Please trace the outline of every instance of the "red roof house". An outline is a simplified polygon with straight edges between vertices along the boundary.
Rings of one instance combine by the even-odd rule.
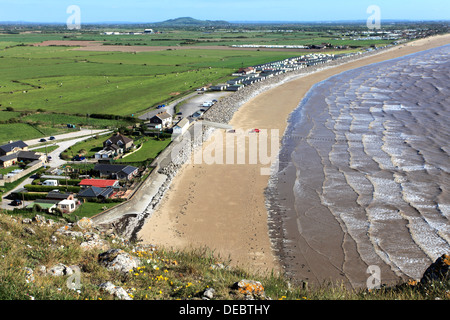
[[[119,187],[119,180],[96,179],[84,179],[78,184],[82,187],[91,187],[91,186],[103,188],[110,187]]]

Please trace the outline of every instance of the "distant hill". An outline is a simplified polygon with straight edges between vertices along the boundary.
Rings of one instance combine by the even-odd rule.
[[[189,17],[181,17],[179,18],[166,20],[166,21],[154,23],[153,25],[160,27],[181,26],[201,27],[220,26],[227,26],[233,24],[231,23],[226,21],[220,20],[200,20]]]

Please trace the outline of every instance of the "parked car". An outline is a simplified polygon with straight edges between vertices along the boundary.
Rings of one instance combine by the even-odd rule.
[[[11,204],[11,205],[16,206],[22,205],[22,201],[18,199],[16,199],[12,201]]]
[[[41,142],[45,142],[48,141],[44,138],[42,138],[38,141]]]
[[[191,116],[194,118],[195,118],[199,117],[203,115],[203,112],[198,111],[196,112]]]
[[[73,157],[73,159],[71,160],[76,161],[81,161],[86,159],[86,157],[77,155],[78,156]]]
[[[55,137],[54,136],[50,136],[49,140],[55,140]]]

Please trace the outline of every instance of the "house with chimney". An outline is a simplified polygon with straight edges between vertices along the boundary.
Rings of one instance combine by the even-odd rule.
[[[128,151],[134,147],[134,140],[126,136],[119,133],[116,133],[103,142],[103,149],[96,153],[95,156],[96,159],[102,159],[116,156],[123,153]]]
[[[163,129],[166,128],[170,127],[172,123],[172,115],[165,111],[164,111],[157,114],[150,118],[150,124],[160,124]]]

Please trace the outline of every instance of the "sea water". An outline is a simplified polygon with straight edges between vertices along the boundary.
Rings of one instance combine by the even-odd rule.
[[[279,198],[293,198],[289,212],[297,221],[296,231],[314,245],[314,234],[308,234],[306,225],[301,226],[307,216],[311,222],[312,215],[326,215],[337,223],[345,236],[352,240],[360,257],[366,265],[385,264],[397,274],[412,278],[419,279],[427,266],[439,256],[450,251],[450,62],[449,58],[450,44],[425,51],[347,71],[316,84],[291,115],[279,155],[280,163],[279,175],[291,166],[292,188],[276,191]],[[316,247],[318,251],[327,246],[326,237],[322,237]]]

